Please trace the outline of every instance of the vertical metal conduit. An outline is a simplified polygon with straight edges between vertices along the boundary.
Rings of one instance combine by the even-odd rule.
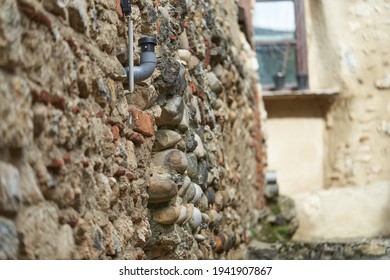
[[[129,87],[130,93],[133,93],[134,89],[134,55],[133,51],[134,47],[133,46],[133,23],[130,16],[127,17],[128,21],[128,26],[129,46]]]

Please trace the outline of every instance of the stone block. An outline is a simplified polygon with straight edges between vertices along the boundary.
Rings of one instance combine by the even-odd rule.
[[[199,135],[197,134],[194,135],[197,145],[194,151],[193,152],[196,156],[199,160],[200,159],[206,156],[206,152],[204,148],[203,143]]]
[[[58,260],[67,260],[72,259],[73,255],[73,251],[76,249],[75,246],[75,242],[73,236],[72,228],[69,225],[65,224],[67,225],[62,225],[59,230],[58,235],[57,249],[55,259]]]
[[[23,258],[28,259],[56,259],[58,253],[59,243],[61,243],[59,231],[59,216],[56,207],[50,203],[46,202],[26,208],[19,212],[16,223],[19,236],[21,236],[20,242],[23,248]]]
[[[20,204],[22,198],[21,183],[20,174],[18,170],[12,165],[4,162],[0,162],[0,212],[4,212],[10,214],[15,214],[19,210]]]
[[[380,182],[368,186],[360,187],[332,188],[328,190],[324,190],[299,194],[292,196],[296,205],[299,227],[293,238],[298,241],[328,240],[337,239],[355,239],[364,237],[370,238],[389,235],[390,231],[390,215],[388,209],[388,199],[390,196],[390,182]]]
[[[69,18],[69,22],[72,28],[76,31],[83,34],[88,34],[89,26],[89,21],[87,8],[87,4],[85,0],[71,0],[68,7]]]
[[[33,124],[31,116],[31,93],[27,81],[17,76],[13,76],[5,75],[5,72],[0,71],[0,95],[2,99],[0,103],[0,116],[1,120],[0,127],[0,147],[6,147],[21,148],[26,146],[32,141],[33,135]],[[2,52],[0,48],[0,57]]]
[[[375,82],[375,86],[379,89],[383,90],[390,89],[390,74],[388,74],[382,79],[380,79]]]
[[[171,180],[170,176],[166,174],[167,175],[163,175],[155,174],[151,179],[150,184],[148,188],[149,199],[149,203],[160,203],[169,201],[171,199],[177,195],[178,190],[177,186],[173,180]]]
[[[156,136],[154,145],[153,149],[156,151],[160,151],[165,149],[170,148],[177,144],[182,138],[181,138],[180,134],[172,130],[162,129],[164,130],[159,130],[156,132]]]
[[[19,64],[22,58],[21,45],[22,30],[21,25],[21,15],[18,8],[18,3],[15,1],[1,1],[0,18],[0,66],[7,68],[12,68]]]
[[[153,117],[148,114],[136,109],[132,109],[130,110],[131,118],[131,125],[133,130],[140,133],[145,136],[151,137],[155,134]]]
[[[44,0],[43,3],[44,8],[48,11],[54,13],[52,14],[58,15],[64,18],[66,18],[66,7],[68,6],[69,2],[69,0]]]
[[[209,72],[208,74],[207,72],[207,77],[211,90],[217,94],[221,93],[223,89],[223,86],[221,82],[216,76],[213,72]]]
[[[22,195],[22,202],[26,204],[36,204],[45,200],[42,193],[37,183],[36,178],[34,171],[30,165],[26,163],[25,163],[20,166],[21,191]]]
[[[166,104],[162,109],[161,115],[160,117],[156,119],[156,124],[159,126],[167,125],[171,126],[175,126],[179,124],[181,121],[183,117],[184,111],[185,106],[184,105],[183,99],[180,95],[176,95],[169,99],[168,99]]]
[[[196,157],[193,153],[189,153],[187,154],[188,166],[187,171],[187,175],[192,179],[196,178],[198,174],[198,162]]]
[[[153,220],[161,224],[168,225],[174,224],[177,220],[179,218],[179,214],[180,214],[178,209],[172,206],[170,206],[159,210],[153,214]]]
[[[6,219],[2,217],[0,217],[0,260],[13,260],[18,259],[19,242],[15,225],[11,220]]]
[[[155,166],[161,166],[167,168],[168,170],[175,171],[181,174],[183,174],[186,170],[188,166],[188,161],[186,155],[182,152],[178,150],[174,149],[169,149],[171,150],[167,150],[154,154],[152,160]]]

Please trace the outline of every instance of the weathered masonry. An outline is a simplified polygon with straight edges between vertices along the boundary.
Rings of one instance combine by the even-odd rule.
[[[305,21],[306,31],[307,54],[308,88],[301,88],[295,76],[301,63],[299,59],[303,57],[297,49],[297,57],[290,56],[290,66],[294,61],[298,67],[288,67],[290,74],[283,88],[278,90],[266,88],[272,86],[272,77],[275,69],[270,67],[268,82],[265,75],[261,75],[265,107],[268,113],[267,126],[268,136],[268,168],[277,171],[281,194],[292,196],[296,200],[300,226],[294,238],[302,240],[362,238],[388,236],[390,232],[389,220],[390,168],[388,157],[389,152],[390,110],[390,51],[390,27],[388,17],[390,10],[390,2],[386,0],[347,0],[343,1],[331,0],[255,0],[264,9],[266,3],[274,6],[283,4],[291,7],[290,12],[294,28],[282,31],[273,31],[272,36],[260,23],[255,29],[258,38],[263,39],[262,46],[267,38],[284,39],[277,44],[294,43],[303,46],[301,27]],[[276,59],[266,61],[268,65],[263,64],[260,69],[265,69],[267,65],[279,67]],[[285,53],[281,52],[276,57],[283,61]],[[287,17],[280,9],[276,16]],[[265,47],[259,51],[269,51]],[[270,44],[275,49],[275,43]]]
[[[240,258],[242,248],[247,240],[248,231],[256,220],[256,209],[262,208],[263,166],[263,151],[256,63],[252,50],[238,24],[238,9],[236,1],[175,0],[133,1],[134,41],[145,35],[156,37],[157,68],[151,77],[135,85],[135,93],[125,94],[123,82],[127,79],[123,69],[127,64],[127,24],[116,14],[116,0],[0,0],[0,254],[0,259],[197,259]],[[134,64],[139,66],[139,54],[135,51]]]

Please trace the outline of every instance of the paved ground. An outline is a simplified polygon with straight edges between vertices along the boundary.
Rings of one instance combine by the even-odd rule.
[[[336,242],[300,243],[302,242],[275,243],[271,244],[257,241],[252,241],[248,248],[246,258],[252,260],[334,260],[366,260],[370,259],[375,260],[390,260],[390,239],[383,239],[378,239],[364,240],[345,242],[340,241]]]

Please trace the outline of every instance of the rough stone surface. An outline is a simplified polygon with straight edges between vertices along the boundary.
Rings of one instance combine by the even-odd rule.
[[[20,180],[22,196],[22,202],[28,204],[35,204],[40,202],[44,200],[43,194],[42,193],[37,183],[37,181],[35,177],[34,171],[30,165],[26,164],[21,166],[20,167]]]
[[[18,9],[16,1],[1,1],[2,7],[0,14],[0,65],[6,65],[10,68],[10,64],[14,63],[19,64],[21,59],[22,54],[20,49],[21,45],[21,33],[22,29],[20,25],[21,23],[21,15]]]
[[[136,109],[133,109],[130,111],[131,115],[131,126],[132,124],[134,130],[146,136],[153,136],[155,132],[154,131],[154,122],[152,116],[151,116]]]
[[[177,186],[174,181],[171,180],[170,176],[164,175],[166,176],[155,174],[151,179],[150,185],[148,189],[149,199],[149,203],[157,203],[166,202],[175,197],[178,191]]]
[[[178,150],[174,149],[169,149],[171,150],[167,150],[154,154],[153,158],[153,162],[155,166],[162,166],[168,169],[168,170],[172,170],[182,174],[187,170],[188,165],[188,161],[186,155],[182,152]]]
[[[209,72],[208,74],[207,72],[207,77],[211,90],[217,94],[220,94],[222,92],[223,88],[223,86],[221,82],[216,76],[213,72]]]
[[[290,243],[273,243],[273,244],[256,241],[251,242],[246,253],[247,259],[254,260],[390,260],[390,243],[388,239],[374,239],[372,240],[323,242],[303,243],[294,242]]]
[[[19,209],[22,196],[21,189],[21,185],[20,174],[18,170],[13,166],[4,162],[0,162],[0,212],[4,212],[12,214],[17,212]]]
[[[241,257],[247,231],[257,221],[253,211],[263,206],[262,185],[263,152],[260,119],[248,121],[245,112],[259,110],[258,75],[247,65],[255,56],[240,30],[237,3],[231,0],[221,2],[199,1],[133,1],[134,41],[145,35],[156,37],[157,68],[149,79],[136,84],[134,93],[128,93],[124,68],[127,63],[127,23],[117,15],[115,0],[0,0],[0,245],[6,242],[7,246],[0,246],[0,259],[237,259]],[[222,209],[212,199],[220,190],[225,192]],[[207,78],[218,66],[216,87]],[[217,235],[223,245],[216,251],[214,244]],[[139,49],[136,48],[134,65],[139,65]],[[187,153],[195,156],[189,170]],[[195,193],[188,203],[186,191],[190,189]],[[233,122],[231,111],[237,114]],[[228,193],[237,194],[233,200]],[[169,211],[156,215],[168,207]]]
[[[374,244],[363,244],[358,247],[358,249],[361,253],[362,255],[371,256],[377,256],[375,257],[385,256],[387,253],[388,247],[384,245]]]
[[[53,0],[55,1],[48,0],[44,0],[43,3],[44,8],[49,11],[64,18],[66,18],[67,12],[66,8],[69,4],[69,0]]]
[[[62,226],[61,226],[58,233],[57,250],[55,258],[56,259],[68,260],[73,258],[73,252],[75,249],[75,242],[73,238],[73,234],[72,229],[69,225],[64,225]]]
[[[204,157],[205,156],[205,152],[202,140],[201,139],[199,136],[200,135],[195,134],[195,140],[197,144],[195,150],[193,152],[196,156],[199,159]]]
[[[292,197],[295,202],[300,225],[294,237],[295,240],[303,241],[322,240],[320,239],[331,240],[337,238],[341,238],[346,239],[350,238],[377,237],[387,235],[390,230],[388,224],[383,222],[390,219],[388,212],[389,207],[388,198],[390,195],[390,184],[383,182],[362,187],[334,188],[313,193],[301,194]],[[356,211],[350,209],[366,209],[360,215],[356,215]]]
[[[153,214],[153,219],[157,222],[161,224],[168,225],[174,224],[178,219],[180,214],[178,210],[174,207],[170,206],[171,207],[164,208],[157,211]]]
[[[158,151],[173,147],[176,144],[182,139],[179,133],[176,132],[171,130],[158,130],[156,133],[155,138],[156,136],[153,149],[157,151]]]
[[[42,203],[22,211],[18,216],[17,223],[18,233],[21,237],[21,250],[24,257],[30,259],[51,259],[64,258],[69,259],[72,257],[71,252],[75,249],[71,231],[67,228],[61,228],[57,221],[59,220],[58,211],[54,206],[48,203]]]
[[[388,136],[383,129],[382,122],[388,122],[390,117],[388,105],[390,101],[389,91],[390,83],[389,69],[390,53],[385,50],[389,44],[390,39],[387,35],[390,30],[390,25],[381,19],[383,15],[389,12],[387,1],[367,2],[362,1],[334,2],[310,2],[309,15],[311,23],[308,27],[308,32],[319,36],[310,37],[307,44],[317,53],[312,55],[309,64],[310,88],[328,88],[332,85],[339,87],[339,98],[335,98],[327,114],[324,125],[326,126],[325,133],[320,139],[326,139],[326,156],[325,163],[319,167],[325,166],[324,188],[357,187],[390,180],[389,172],[390,166],[386,155],[380,152],[388,148],[386,140]],[[327,18],[327,12],[336,10],[340,12],[337,16]],[[342,22],[346,24],[347,28],[337,29]],[[336,31],[331,36],[327,37],[329,30]],[[321,26],[320,22],[327,22],[328,26]],[[303,173],[312,172],[306,169],[301,169]],[[360,50],[353,49],[357,45],[361,46]],[[336,45],[334,38],[338,38]]]
[[[88,31],[89,27],[87,7],[87,4],[85,0],[70,0],[70,3],[68,8],[69,18],[69,22],[73,29],[81,33],[85,33]]]
[[[3,147],[8,147],[19,148],[24,146],[31,142],[32,136],[32,122],[30,109],[31,103],[30,89],[26,81],[18,77],[13,77],[1,71],[0,74],[0,93],[2,97],[12,100],[13,98],[20,101],[17,103],[12,103],[2,102],[0,105],[1,118],[3,124],[0,129],[0,133],[2,136],[0,140],[0,145]],[[9,83],[4,81],[11,79]]]
[[[379,89],[383,90],[388,89],[390,89],[390,74],[388,74],[385,78],[377,80],[375,83],[375,86]]]
[[[13,260],[18,259],[19,247],[19,241],[15,224],[10,220],[0,217],[0,260]]]
[[[191,179],[195,179],[197,177],[198,173],[198,162],[196,156],[192,153],[190,153],[185,156],[187,156],[188,166],[187,170],[187,174]]]
[[[178,95],[176,95],[169,99],[168,98],[166,105],[162,107],[162,111],[160,117],[156,119],[156,124],[159,126],[167,125],[169,126],[173,126],[178,125],[181,121],[183,117],[184,111],[184,105],[182,97]]]

